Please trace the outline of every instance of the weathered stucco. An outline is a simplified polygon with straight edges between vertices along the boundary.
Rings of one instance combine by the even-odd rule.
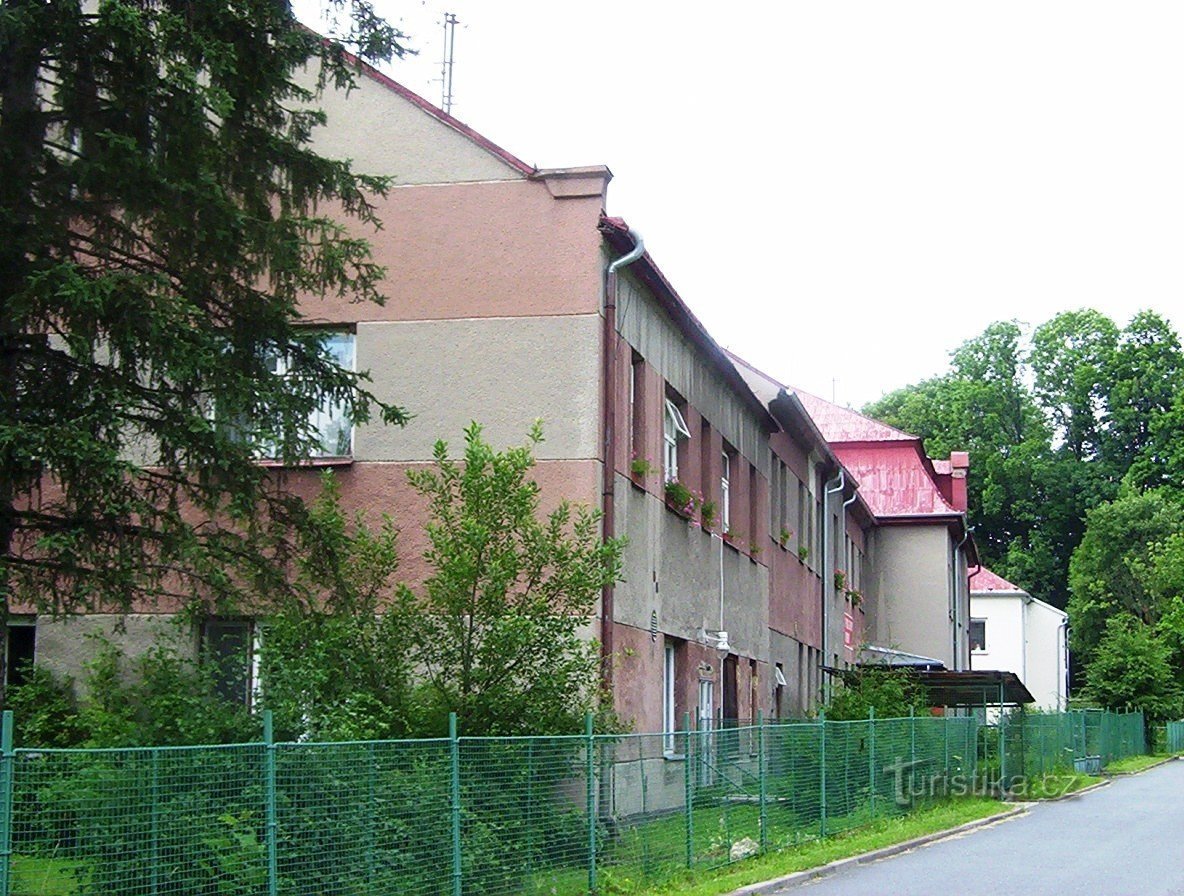
[[[713,364],[674,325],[670,318],[626,269],[620,279],[620,294],[618,298],[618,318],[621,335],[667,383],[744,457],[756,465],[759,473],[767,480],[769,474],[768,445],[766,432],[752,411],[726,382]],[[658,440],[653,446],[660,449],[661,429],[659,416]]]
[[[951,669],[955,668],[950,613],[950,595],[952,546],[948,529],[943,525],[897,525],[880,527],[873,532],[876,549],[876,590],[880,599],[875,641],[878,645],[939,659]]]
[[[36,625],[36,664],[81,686],[87,676],[87,666],[101,650],[104,643],[108,643],[132,657],[163,643],[172,644],[181,655],[196,656],[197,638],[171,614],[96,614],[55,619],[49,616],[39,616]]]
[[[690,641],[698,640],[700,629],[719,630],[721,541],[684,520],[668,508],[662,500],[617,477],[617,533],[628,538],[624,561],[624,581],[615,588],[614,618],[621,623],[648,630],[654,611],[660,631]],[[724,624],[734,651],[741,656],[767,661],[767,603],[768,571],[765,565],[726,545],[722,546],[724,610]]]
[[[360,173],[393,177],[396,184],[416,184],[464,181],[521,179],[524,175],[506,162],[408,100],[385,84],[364,74],[355,74],[356,85],[351,91],[327,89],[311,104],[326,114],[327,124],[313,131],[313,149],[325,157],[352,161],[354,170]],[[296,81],[311,89],[315,87],[316,71],[307,69],[297,74]]]
[[[423,320],[600,313],[602,270],[598,222],[603,203],[599,197],[554,199],[543,182],[532,181],[399,187],[374,200],[375,212],[385,225],[377,232],[351,221],[349,230],[371,242],[374,262],[385,267],[388,275],[380,286],[386,305],[353,302],[351,296],[308,297],[301,306],[304,314],[312,322],[335,324],[383,320]]]
[[[486,439],[500,447],[522,443],[534,419],[543,420],[545,441],[537,447],[536,456],[549,459],[588,459],[598,455],[599,413],[599,372],[597,352],[601,317],[594,315],[362,323],[357,326],[357,361],[359,369],[371,370],[373,391],[381,398],[403,405],[415,416],[404,428],[371,424],[355,430],[354,456],[357,461],[429,461],[437,438],[460,444],[462,430],[474,419],[483,425]]]

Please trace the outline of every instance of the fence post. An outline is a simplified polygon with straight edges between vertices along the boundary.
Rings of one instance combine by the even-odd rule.
[[[150,839],[150,892],[153,896],[157,896],[159,889],[159,792],[159,771],[158,767],[159,751],[154,748],[151,753],[151,805],[150,810],[151,816]],[[6,891],[0,890],[1,896],[7,896]]]
[[[916,728],[915,707],[910,707],[910,759],[911,759],[909,776],[911,781],[916,764]]]
[[[272,710],[265,710],[263,714],[263,732],[265,748],[265,775],[266,825],[268,872],[268,896],[276,896],[278,889],[277,824],[276,789],[276,749],[274,738]]]
[[[0,770],[0,896],[7,896],[10,888],[10,879],[12,844],[13,801],[15,754],[13,747],[14,731],[14,718],[11,710],[5,710],[0,717],[0,759],[2,763]]]
[[[765,723],[763,711],[758,710],[757,719],[759,792],[759,809],[760,845],[762,852],[766,851],[768,842],[767,829],[767,769]]]
[[[460,757],[457,716],[456,712],[450,712],[449,717],[450,763],[450,796],[452,855],[452,888],[453,896],[461,896],[462,892],[461,810]]]
[[[588,836],[588,885],[589,893],[597,893],[596,858],[596,801],[594,725],[593,715],[589,711],[585,718],[586,756],[586,793]]]
[[[820,837],[826,838],[827,791],[826,717],[824,709],[820,709],[819,713],[820,739]]]
[[[1000,799],[1005,798],[1004,783],[1006,772],[1006,716],[1002,706],[1000,704],[998,728],[999,776],[998,782],[1000,793]]]
[[[868,728],[869,754],[869,791],[871,816],[875,818],[876,806],[876,786],[875,763],[875,710],[874,706],[869,707]]]
[[[372,741],[368,748],[367,807],[367,885],[372,891],[374,887],[376,827],[377,823],[376,800],[376,786],[377,760],[375,746]]]
[[[694,830],[693,807],[693,759],[694,739],[691,729],[691,721],[690,712],[685,712],[684,717],[685,746],[684,767],[684,800],[686,839],[685,846],[687,867],[692,869],[694,861],[694,849],[693,844]]]

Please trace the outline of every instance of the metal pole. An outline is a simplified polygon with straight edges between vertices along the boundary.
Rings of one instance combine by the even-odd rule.
[[[159,808],[160,802],[158,790],[159,784],[159,772],[158,767],[159,751],[153,750],[151,754],[151,791],[150,866],[150,891],[153,896],[157,896],[159,889]],[[7,896],[7,890],[0,889],[0,894]]]
[[[871,815],[874,819],[876,808],[876,786],[875,763],[875,707],[869,707],[868,727],[869,757],[868,765],[869,771],[869,790]]]
[[[534,860],[533,852],[534,835],[532,823],[533,788],[534,771],[533,764],[533,754],[534,738],[527,740],[527,754],[526,805],[525,809],[526,823],[526,865],[528,872],[533,872]]]
[[[265,748],[265,773],[266,825],[268,872],[268,896],[276,896],[278,889],[277,823],[276,791],[276,746],[274,740],[272,711],[266,709],[263,714],[263,732]]]
[[[766,850],[768,845],[767,826],[767,770],[765,724],[762,710],[758,710],[757,719],[759,794],[760,822],[760,844],[762,852]]]
[[[596,860],[596,800],[594,724],[593,715],[589,711],[585,719],[586,755],[586,795],[588,830],[588,885],[590,893],[595,893],[597,889]]]
[[[826,728],[825,709],[821,709],[819,714],[820,744],[820,836],[826,838],[827,791]]]
[[[916,730],[915,707],[910,707],[910,757],[911,761],[909,777],[911,781],[916,762]]]
[[[12,826],[15,752],[13,747],[14,735],[14,718],[11,710],[5,710],[0,718],[0,797],[0,896],[5,896],[9,893],[12,849]]]
[[[368,800],[366,825],[367,835],[367,881],[369,888],[373,889],[375,869],[375,847],[377,818],[376,807],[376,786],[377,762],[375,750],[375,745],[371,743],[368,749],[368,776],[367,780]]]
[[[684,712],[685,747],[684,770],[684,798],[686,841],[685,846],[687,867],[692,869],[694,861],[693,837],[694,833],[693,804],[693,753],[694,741],[691,728],[691,717],[689,712]]]
[[[1001,681],[999,684],[999,735],[1000,775],[999,784],[1001,798],[1004,794],[1004,783],[1006,775],[1006,743],[1005,732],[1006,718],[1004,714],[1003,699],[1003,687]]]
[[[451,778],[451,796],[450,800],[451,816],[452,860],[452,888],[453,896],[461,896],[462,892],[461,807],[460,766],[460,757],[457,714],[452,711],[449,715],[449,727]]]

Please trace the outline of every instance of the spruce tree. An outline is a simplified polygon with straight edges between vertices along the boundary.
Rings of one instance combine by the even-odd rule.
[[[403,410],[375,400],[365,389],[365,376],[338,368],[316,334],[302,325],[301,308],[330,293],[376,302],[382,277],[356,224],[377,226],[371,202],[386,184],[314,152],[310,137],[325,120],[314,104],[319,89],[347,89],[357,70],[348,46],[365,59],[389,59],[404,53],[403,35],[375,16],[368,3],[337,1],[342,33],[328,40],[300,26],[285,0],[6,0],[0,8],[0,638],[14,598],[57,613],[125,607],[164,595],[221,601],[282,587],[285,547],[308,514],[276,469],[256,463],[259,444],[290,466],[315,450],[314,411],[331,403],[359,424],[373,414],[401,423]]]

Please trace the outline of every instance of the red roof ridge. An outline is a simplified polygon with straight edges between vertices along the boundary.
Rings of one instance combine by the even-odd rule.
[[[970,576],[971,586],[971,592],[1011,592],[1027,594],[1026,590],[1012,583],[985,567],[981,568]]]

